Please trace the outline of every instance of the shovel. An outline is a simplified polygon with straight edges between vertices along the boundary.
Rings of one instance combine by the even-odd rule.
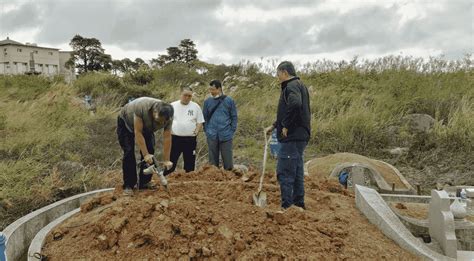
[[[263,161],[263,165],[262,174],[261,172],[259,187],[258,192],[253,194],[253,200],[255,205],[259,207],[265,207],[267,204],[267,197],[266,193],[262,191],[264,176],[265,172],[267,155],[267,151],[269,140],[267,140],[267,135],[265,132],[265,145]]]

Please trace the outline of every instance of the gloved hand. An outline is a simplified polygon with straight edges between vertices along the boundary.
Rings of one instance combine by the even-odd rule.
[[[145,162],[151,165],[152,163],[153,165],[153,156],[152,154],[148,154],[144,156],[144,158]]]
[[[167,171],[168,170],[171,169],[173,167],[173,163],[170,161],[166,161],[162,163],[164,164],[163,165]]]

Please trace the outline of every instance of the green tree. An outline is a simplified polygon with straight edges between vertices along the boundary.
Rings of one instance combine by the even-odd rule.
[[[83,37],[79,35],[75,35],[71,40],[70,45],[73,50],[70,60],[67,62],[69,66],[74,64],[80,73],[91,71],[104,70],[110,70],[112,66],[111,65],[112,60],[110,55],[105,54],[103,49],[99,40],[95,38],[89,38]]]
[[[157,67],[161,67],[167,64],[172,63],[185,63],[189,66],[193,65],[196,60],[197,62],[197,54],[198,52],[193,41],[189,39],[183,39],[180,43],[178,47],[173,46],[167,48],[167,54],[160,55],[156,58],[152,59],[151,62],[152,66]]]
[[[187,64],[192,64],[196,59],[197,61],[197,54],[198,52],[193,41],[189,39],[183,39],[180,43],[179,48],[181,52],[181,61]]]

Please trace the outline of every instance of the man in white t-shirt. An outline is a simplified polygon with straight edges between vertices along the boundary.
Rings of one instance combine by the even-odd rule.
[[[181,154],[183,154],[184,168],[186,172],[194,171],[195,167],[196,154],[197,136],[202,129],[204,119],[202,111],[199,105],[192,101],[193,91],[191,87],[183,87],[181,93],[180,100],[171,103],[174,109],[174,113],[172,127],[172,146],[170,156],[170,161],[174,163],[172,168],[164,172],[165,176],[171,173],[175,170],[177,162]]]

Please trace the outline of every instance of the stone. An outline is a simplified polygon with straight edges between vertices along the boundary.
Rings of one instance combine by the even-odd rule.
[[[412,132],[416,132],[427,133],[433,128],[435,121],[435,119],[429,115],[425,114],[410,114],[403,117],[404,124],[405,123],[409,127]]]
[[[235,249],[238,251],[244,251],[246,249],[246,245],[244,241],[242,240],[237,240],[235,243]]]
[[[211,251],[210,249],[206,247],[202,247],[202,253],[204,257],[210,257],[211,255]]]
[[[210,226],[207,230],[207,232],[209,235],[213,235],[215,232],[215,230],[211,227]]]
[[[410,148],[403,147],[405,148],[396,147],[398,148],[390,149],[389,152],[391,155],[395,155],[400,156],[405,154],[408,153],[409,149]]]
[[[162,200],[160,203],[160,205],[164,208],[168,208],[169,204],[169,200]]]
[[[232,230],[230,230],[227,226],[223,225],[219,227],[218,230],[221,235],[228,240],[231,240],[233,238],[233,234]]]
[[[351,171],[350,173],[352,178],[352,186],[359,185],[366,186],[366,178],[364,172],[365,174],[365,168],[358,166],[354,166]]]
[[[274,213],[274,219],[277,223],[277,224],[281,225],[285,225],[289,222],[288,221],[284,213],[285,212],[279,211],[278,211]]]
[[[428,217],[429,225],[429,232],[430,236],[438,242],[443,250],[445,255],[453,258],[457,258],[457,239],[455,233],[454,217],[450,209],[450,201],[449,196],[446,191],[431,190],[431,201],[429,207],[429,213]]]

